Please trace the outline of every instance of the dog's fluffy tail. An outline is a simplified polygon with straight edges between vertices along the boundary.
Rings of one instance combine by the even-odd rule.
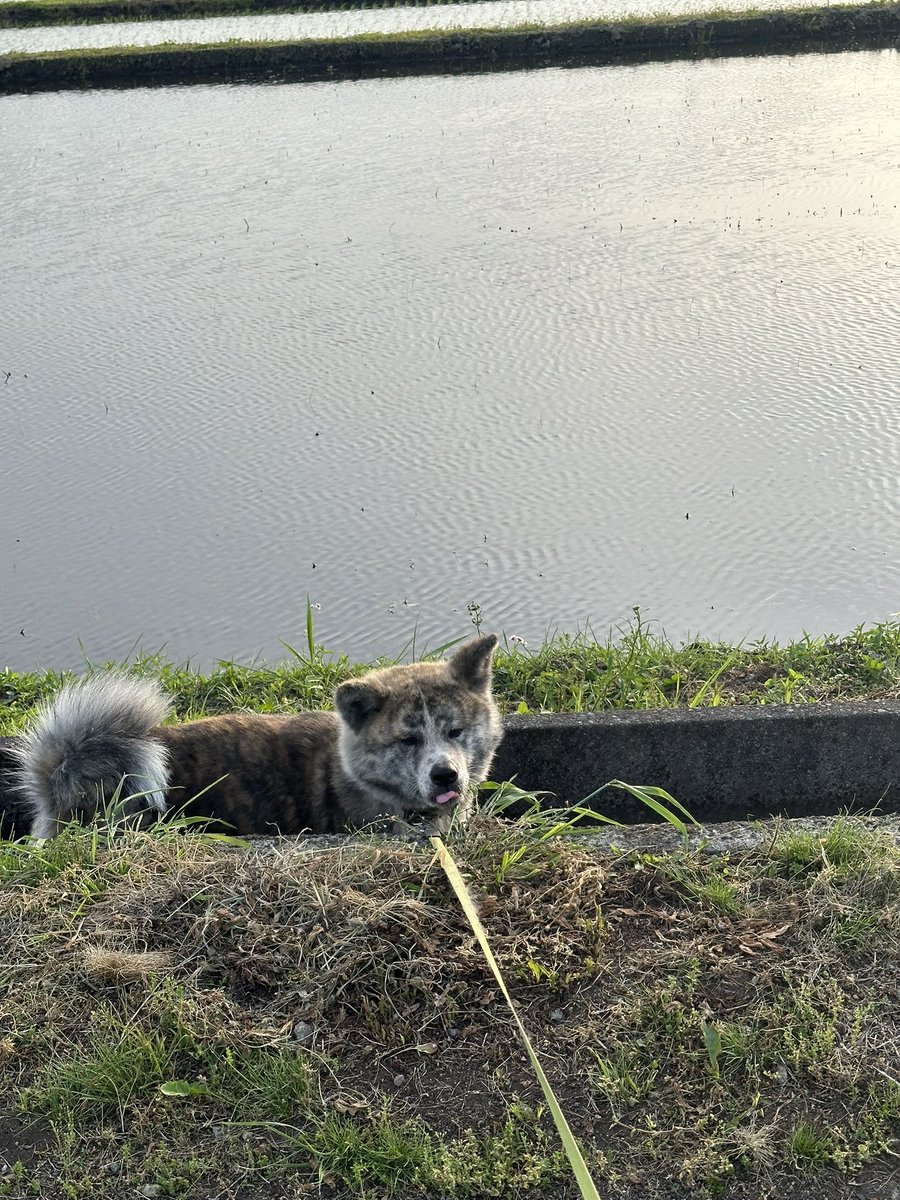
[[[30,729],[23,734],[12,752],[18,763],[19,787],[34,811],[32,834],[37,837],[52,837],[76,812],[90,815],[102,802],[116,797],[126,814],[147,809],[165,813],[168,766],[165,748],[147,734],[167,716],[171,705],[156,682],[113,673],[88,678],[64,687],[54,699],[42,707]]]

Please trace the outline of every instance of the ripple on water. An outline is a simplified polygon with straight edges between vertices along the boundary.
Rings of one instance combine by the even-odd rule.
[[[17,302],[5,313],[0,452],[6,535],[0,542],[0,658],[12,665],[77,663],[79,636],[95,658],[125,653],[137,636],[180,657],[272,655],[304,638],[306,595],[321,604],[317,625],[335,648],[363,655],[397,651],[415,626],[434,645],[468,628],[467,604],[481,603],[486,621],[534,641],[548,628],[619,622],[639,603],[678,637],[689,630],[730,637],[841,628],[897,609],[894,539],[900,416],[895,402],[898,271],[895,55],[865,53],[281,87],[202,87],[2,98],[6,153],[0,200],[12,234],[4,244],[4,283]]]

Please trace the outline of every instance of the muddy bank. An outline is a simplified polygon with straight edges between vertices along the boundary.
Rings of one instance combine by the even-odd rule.
[[[900,39],[900,4],[877,4],[826,9],[810,8],[748,14],[581,24],[538,29],[486,30],[409,33],[271,43],[230,43],[206,46],[172,45],[84,50],[9,55],[0,59],[0,92],[86,86],[119,86],[216,80],[308,79],[553,65],[577,65],[714,55],[858,49],[892,46]]]

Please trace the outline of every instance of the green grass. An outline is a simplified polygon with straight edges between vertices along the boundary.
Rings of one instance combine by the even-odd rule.
[[[792,1132],[789,1141],[789,1152],[791,1159],[801,1170],[812,1172],[825,1165],[834,1154],[835,1146],[834,1139],[829,1131],[824,1131],[810,1123],[802,1120]]]
[[[786,644],[759,642],[739,646],[696,639],[676,645],[649,626],[637,611],[633,623],[601,640],[588,631],[575,635],[552,634],[534,649],[508,641],[496,656],[495,691],[506,712],[575,712],[745,704],[764,705],[900,696],[900,625],[894,622],[859,628],[844,636],[807,636]],[[177,720],[240,709],[269,713],[328,707],[337,683],[372,666],[313,643],[313,652],[296,653],[278,664],[243,664],[224,660],[208,672],[168,662],[163,655],[139,655],[120,664],[86,664],[86,670],[115,665],[160,679],[173,696]],[[59,672],[28,673],[0,671],[0,734],[18,731],[39,701],[52,695],[69,676]]]
[[[145,1100],[173,1074],[182,1046],[159,1032],[121,1021],[112,1010],[97,1007],[92,1015],[92,1024],[86,1045],[53,1057],[38,1079],[23,1097],[26,1108],[44,1113],[51,1119],[70,1114],[76,1119],[101,1118],[123,1112],[130,1106]]]
[[[740,874],[731,867],[727,858],[710,858],[685,864],[671,858],[662,858],[655,864],[659,870],[671,878],[684,898],[710,910],[728,916],[736,917],[746,912],[747,903],[743,891],[745,883]]]
[[[524,1190],[538,1187],[564,1175],[564,1155],[552,1145],[540,1122],[542,1113],[513,1102],[498,1133],[469,1133],[453,1141],[436,1138],[422,1119],[396,1120],[386,1105],[365,1124],[343,1115],[330,1115],[304,1129],[286,1131],[285,1142],[288,1152],[299,1151],[314,1158],[322,1178],[339,1179],[353,1195],[445,1194],[474,1197],[502,1195],[514,1188]]]
[[[824,835],[802,832],[787,833],[779,839],[772,851],[772,862],[781,870],[792,876],[816,875],[840,881],[846,878],[866,878],[879,873],[884,863],[893,861],[895,848],[893,840],[889,835],[875,836],[851,817],[838,817],[828,828]]]

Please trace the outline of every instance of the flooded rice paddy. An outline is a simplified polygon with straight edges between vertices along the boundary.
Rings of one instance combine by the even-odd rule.
[[[293,85],[202,86],[1,97],[4,317],[0,353],[0,664],[22,668],[125,655],[135,643],[178,659],[277,657],[304,638],[307,595],[326,643],[360,656],[398,652],[418,621],[418,648],[466,632],[471,602],[481,605],[486,626],[537,641],[549,628],[605,630],[640,606],[672,636],[781,637],[850,627],[899,609],[900,425],[900,92],[894,51]]]
[[[172,43],[183,44],[210,44],[236,39],[246,41],[268,41],[359,36],[368,33],[391,33],[440,29],[506,28],[524,24],[550,25],[589,19],[605,20],[650,16],[663,12],[676,16],[705,11],[714,7],[721,11],[767,10],[782,7],[784,0],[760,0],[749,5],[746,0],[728,0],[704,6],[701,0],[667,0],[661,6],[657,0],[483,0],[477,3],[304,13],[216,17],[155,21],[141,21],[0,30],[0,53],[24,52]],[[845,0],[823,0],[825,7]]]

